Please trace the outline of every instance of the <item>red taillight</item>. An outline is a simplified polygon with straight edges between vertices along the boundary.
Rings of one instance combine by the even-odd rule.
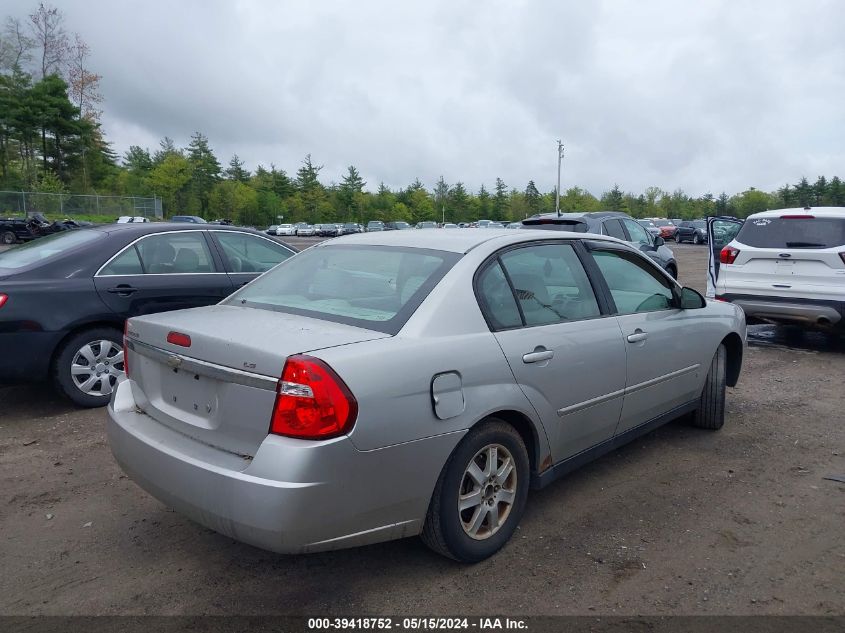
[[[4,306],[8,299],[8,295],[0,293],[0,309]]]
[[[719,295],[715,295],[714,299],[717,301],[723,302],[727,302],[730,301],[723,296]]]
[[[733,264],[740,252],[740,250],[729,246],[725,246],[720,253],[720,263],[725,264]]]
[[[815,217],[816,216],[810,215],[783,215],[779,217],[781,218],[779,219],[814,219]]]
[[[127,319],[124,324],[123,343],[123,358],[124,372],[127,377],[129,377],[128,349],[127,343],[128,321]]]
[[[179,346],[184,347],[191,347],[191,340],[190,336],[179,332],[172,331],[168,333],[168,334],[166,339],[168,343]]]
[[[326,439],[347,433],[355,423],[358,409],[357,402],[348,388],[336,373],[323,361],[306,355],[298,355],[287,358],[278,387],[270,428],[270,433],[303,439]]]

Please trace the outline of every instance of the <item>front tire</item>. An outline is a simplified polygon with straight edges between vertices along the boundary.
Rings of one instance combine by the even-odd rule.
[[[79,406],[93,408],[107,405],[118,378],[124,374],[124,363],[121,332],[116,329],[105,327],[84,330],[70,337],[62,346],[55,358],[52,370],[53,380],[59,391]]]
[[[11,231],[4,231],[0,236],[0,242],[6,245],[11,245],[16,242],[16,238],[15,234]]]
[[[434,491],[422,533],[422,539],[432,550],[461,562],[477,562],[488,558],[500,549],[512,536],[524,512],[530,477],[528,454],[522,438],[512,426],[497,418],[491,418],[471,429],[452,454],[443,469]]]
[[[695,233],[694,237],[693,242],[695,245],[699,245],[702,244],[702,240],[698,233]]]
[[[726,349],[724,344],[720,344],[712,360],[711,364],[700,399],[699,406],[694,413],[692,421],[693,425],[699,428],[718,430],[724,426],[726,390]]]

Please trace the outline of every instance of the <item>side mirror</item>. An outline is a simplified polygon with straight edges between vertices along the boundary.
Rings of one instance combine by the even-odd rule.
[[[660,236],[656,236],[653,243],[655,247],[659,247],[665,244],[665,240],[661,237]]]
[[[706,306],[706,301],[702,295],[694,289],[687,287],[683,287],[681,293],[681,309],[699,309]]]

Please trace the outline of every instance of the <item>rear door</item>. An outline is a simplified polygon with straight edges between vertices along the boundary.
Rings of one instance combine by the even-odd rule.
[[[623,433],[693,400],[701,383],[700,374],[707,369],[701,367],[696,341],[696,321],[680,309],[677,285],[653,265],[629,249],[602,242],[590,242],[590,252],[601,274],[615,312],[626,350],[626,379],[623,408],[617,433]]]
[[[707,231],[709,252],[708,257],[708,271],[706,296],[712,299],[716,294],[716,286],[720,269],[720,256],[722,249],[736,237],[743,225],[743,220],[725,217],[708,217],[707,222]]]
[[[294,254],[293,250],[277,241],[254,234],[236,231],[226,231],[216,230],[209,233],[221,256],[225,269],[235,288],[245,285],[261,274],[269,270]]]
[[[138,239],[111,258],[95,275],[94,281],[98,294],[107,306],[119,315],[126,317],[215,304],[232,292],[233,284],[222,268],[222,264],[210,246],[204,230],[188,230],[151,234]]]
[[[484,268],[477,279],[476,289],[481,307],[518,383],[541,418],[553,448],[555,462],[564,459],[611,438],[620,416],[625,378],[625,349],[616,319],[603,310],[579,257],[583,250],[578,242],[556,242],[552,243],[533,243],[506,250]]]

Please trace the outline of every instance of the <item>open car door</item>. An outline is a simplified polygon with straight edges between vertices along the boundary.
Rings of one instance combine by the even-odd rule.
[[[732,217],[719,216],[707,218],[708,260],[708,267],[706,297],[711,299],[715,297],[715,289],[719,271],[721,250],[736,237],[745,220]]]

